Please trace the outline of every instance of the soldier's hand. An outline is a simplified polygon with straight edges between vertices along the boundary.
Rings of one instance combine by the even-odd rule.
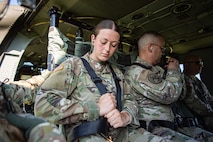
[[[107,120],[111,126],[113,126],[115,128],[121,127],[125,127],[128,123],[130,121],[130,117],[128,113],[124,112],[121,112],[116,109],[115,109],[111,111],[105,115],[105,118],[107,118]]]
[[[112,93],[105,93],[107,94],[103,94],[99,99],[98,103],[100,116],[103,116],[112,110],[116,108],[117,104],[116,103],[116,99],[114,94]]]
[[[167,61],[167,63],[166,68],[169,69],[174,69],[178,70],[179,68],[179,61],[177,59],[173,58],[169,58]]]

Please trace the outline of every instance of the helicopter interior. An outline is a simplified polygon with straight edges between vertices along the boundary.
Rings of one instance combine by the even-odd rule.
[[[213,0],[145,0],[141,1],[135,0],[115,0],[111,1],[89,0],[91,1],[83,0],[53,0],[55,1],[47,0],[22,0],[15,4],[10,3],[8,10],[4,17],[0,22],[1,37],[0,53],[1,51],[1,68],[8,66],[8,60],[5,64],[2,60],[9,59],[11,66],[10,70],[14,71],[9,74],[6,70],[5,72],[13,79],[15,79],[15,74],[25,66],[25,72],[33,71],[33,74],[29,74],[29,76],[37,74],[43,69],[47,69],[47,58],[48,36],[48,31],[51,24],[58,27],[63,34],[70,39],[72,48],[75,48],[76,34],[79,29],[82,29],[82,34],[83,42],[90,42],[90,35],[92,30],[97,23],[104,19],[112,19],[119,25],[121,32],[121,44],[118,49],[114,62],[121,66],[127,66],[131,64],[137,55],[137,41],[141,34],[148,30],[155,30],[162,34],[166,40],[166,54],[169,56],[175,56],[182,62],[183,56],[190,54],[197,54],[201,56],[204,62],[205,67],[203,70],[202,78],[207,85],[212,93],[213,91],[210,86],[213,78],[209,76],[213,70],[210,66],[212,58],[211,54],[213,50],[213,19]],[[23,78],[28,77],[26,73]],[[15,59],[12,63],[10,59]],[[28,62],[31,64],[23,64]]]

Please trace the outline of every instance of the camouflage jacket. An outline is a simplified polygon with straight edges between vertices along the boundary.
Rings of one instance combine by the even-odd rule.
[[[136,65],[131,65],[131,67],[126,71],[125,76],[125,98],[131,99],[134,100],[135,104],[137,105],[138,111],[138,116],[139,120],[144,120],[148,123],[152,120],[165,120],[172,121],[172,123],[174,119],[174,115],[172,112],[170,105],[172,103],[178,99],[181,93],[182,87],[183,86],[180,72],[176,70],[168,70],[166,74],[165,74],[163,69],[161,67],[157,66],[152,66],[143,60],[138,57],[135,63],[139,63],[143,65],[142,66]]]
[[[41,87],[41,92],[36,96],[35,107],[35,115],[45,118],[51,122],[57,124],[62,124],[66,125],[65,130],[67,135],[72,133],[72,129],[84,121],[91,121],[99,119],[99,109],[97,105],[100,96],[100,92],[96,86],[92,81],[89,75],[80,58],[75,56],[72,56],[53,71],[49,78],[45,81]],[[83,56],[89,63],[94,70],[97,75],[101,78],[104,85],[106,85],[108,92],[112,92],[116,95],[116,86],[110,69],[108,64],[101,64],[89,58],[89,53]],[[121,87],[122,93],[123,95],[123,74],[116,66],[112,65],[112,67],[117,76],[121,81],[119,82]]]
[[[206,86],[202,81],[195,77],[184,75],[185,82],[186,86],[186,92],[181,95],[183,96],[183,100],[188,107],[195,112],[200,115],[208,115],[211,113],[212,116],[213,114],[213,98],[209,91],[208,90]]]
[[[23,109],[24,113],[26,111],[34,111],[32,110],[28,110],[25,108],[33,104],[34,102],[35,97],[41,85],[51,73],[51,71],[46,70],[40,75],[36,75],[31,78],[26,80],[12,81],[6,81],[3,89],[5,90],[7,97],[11,100],[14,105],[16,105],[15,109],[18,110]],[[69,45],[70,40],[65,36],[62,34],[58,28],[51,26],[50,28],[49,26],[48,41],[48,54],[52,54],[54,59],[53,64],[54,65],[50,65],[54,68],[55,67],[64,61],[70,56],[67,52]],[[0,89],[0,95],[2,94]]]
[[[5,80],[4,82],[0,82],[0,95],[3,99],[3,90],[4,90],[6,97],[11,101],[14,106],[15,112],[23,112],[34,111],[32,110],[26,110],[26,107],[24,106],[28,106],[33,105],[35,97],[38,91],[40,86],[49,75],[50,73],[49,71],[45,71],[42,75],[37,75],[32,77],[32,78],[25,80],[13,81]],[[1,106],[1,102],[0,100],[0,104]]]

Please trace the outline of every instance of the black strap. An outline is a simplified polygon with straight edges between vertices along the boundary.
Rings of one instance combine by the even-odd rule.
[[[82,61],[90,76],[92,80],[95,84],[99,90],[101,94],[101,95],[107,93],[106,87],[102,82],[101,78],[96,75],[96,74],[87,61],[83,58],[81,58]]]
[[[120,80],[121,82],[120,78],[117,77],[111,65],[110,64],[110,68],[112,72],[114,80],[116,85],[117,91],[116,97],[117,103],[117,107],[120,112],[122,110],[121,97],[121,88],[119,82]]]
[[[103,94],[107,93],[106,87],[102,82],[101,78],[96,75],[96,74],[87,61],[83,58],[81,58],[82,61],[90,76],[93,82],[95,83],[101,94]],[[116,75],[111,65],[110,64],[110,69],[111,69],[114,80],[116,85],[117,91],[116,97],[118,109],[120,111],[122,110],[121,99],[121,88],[119,82],[120,80]]]
[[[176,130],[176,125],[172,122],[164,120],[151,120],[148,126],[148,131],[151,132],[152,132],[154,128],[159,126],[169,128],[173,130]],[[145,129],[147,129],[147,125],[146,121],[142,120],[139,120],[140,124],[140,128],[141,127]]]
[[[152,132],[153,129],[158,126],[169,128],[173,130],[176,130],[176,127],[174,123],[169,121],[163,120],[153,120],[151,121],[150,122],[148,127],[148,131],[151,132]]]
[[[183,127],[199,127],[199,121],[195,118],[197,117],[181,117],[178,121],[177,119],[178,123],[177,121],[178,127],[182,128]]]
[[[151,70],[152,68],[152,66],[145,65],[140,63],[135,62],[130,65],[137,65],[143,68]]]
[[[99,119],[97,120],[88,122],[84,122],[75,128],[73,130],[71,137],[71,141],[73,141],[78,138],[84,136],[86,136],[99,133],[99,134],[103,133],[101,134],[106,134],[108,131],[108,123],[106,123],[106,119]]]

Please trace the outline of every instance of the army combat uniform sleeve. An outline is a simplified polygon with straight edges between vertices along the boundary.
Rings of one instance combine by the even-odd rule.
[[[135,90],[135,92],[139,94],[143,92],[143,96],[150,99],[163,104],[169,104],[177,100],[179,96],[182,89],[180,74],[178,71],[174,70],[168,70],[165,80],[162,76],[162,73],[156,71],[156,72],[150,71],[152,70],[147,70],[140,68],[132,67],[126,75],[129,82]]]
[[[82,75],[80,70],[76,69],[74,69],[74,64],[75,61],[71,60],[67,60],[54,70],[50,77],[46,80],[42,86],[41,91],[37,96],[36,98],[35,105],[35,114],[42,117],[46,118],[50,121],[56,123],[58,123],[67,124],[76,122],[80,120],[91,120],[95,119],[99,117],[99,110],[97,104],[96,106],[96,101],[90,101],[79,103],[78,102],[81,96],[78,96],[80,92],[73,93],[80,84],[77,84],[78,82],[79,77]],[[81,66],[83,69],[82,64],[78,64],[80,65],[75,65],[76,66]],[[71,93],[75,94],[75,96],[70,96]],[[87,94],[84,99],[89,96]],[[85,91],[83,90],[76,90],[78,91]],[[77,61],[77,64],[80,62],[81,61]],[[78,57],[76,60],[80,60]],[[80,67],[78,68],[81,69]],[[83,92],[81,93],[84,94]]]
[[[196,85],[196,81],[198,81],[198,79],[194,77],[192,77],[185,75],[186,88],[186,92],[184,96],[183,100],[188,107],[198,114],[203,115],[205,115],[212,111],[213,113],[212,107],[213,109],[213,98],[209,91],[208,90],[205,84],[201,81],[199,81],[200,85]]]
[[[139,126],[139,122],[137,118],[138,110],[137,102],[135,102],[134,96],[131,92],[131,86],[127,83],[129,82],[124,81],[124,98],[123,109],[129,113],[131,117],[130,125],[134,127],[138,127]]]
[[[125,96],[127,96],[133,99],[137,102],[138,107],[139,115],[138,117],[150,119],[158,119],[167,120],[173,121],[173,115],[170,107],[171,106],[167,105],[172,103],[178,99],[182,90],[182,85],[181,75],[179,71],[175,70],[168,70],[165,76],[164,75],[164,71],[161,67],[157,66],[151,66],[148,68],[144,68],[140,66],[136,65],[132,65],[129,70],[125,73],[125,77],[126,85],[129,86],[130,90]]]

